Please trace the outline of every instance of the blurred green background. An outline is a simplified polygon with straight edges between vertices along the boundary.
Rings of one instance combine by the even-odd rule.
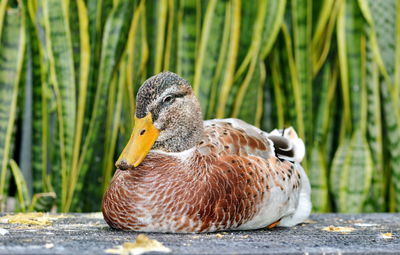
[[[136,91],[145,79],[164,70],[173,71],[190,81],[201,102],[205,118],[237,117],[268,131],[293,125],[306,144],[306,158],[303,163],[311,181],[314,212],[367,212],[400,211],[400,0],[158,0],[1,0],[0,9],[0,210],[33,211],[100,211],[102,195],[114,172],[114,162],[129,138],[132,127]]]

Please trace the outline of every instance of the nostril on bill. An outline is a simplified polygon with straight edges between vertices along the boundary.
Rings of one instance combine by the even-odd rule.
[[[126,170],[128,169],[128,165],[126,160],[122,159],[121,161],[117,162],[116,167],[121,170]]]

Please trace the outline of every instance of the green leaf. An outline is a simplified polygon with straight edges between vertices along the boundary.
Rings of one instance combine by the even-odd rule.
[[[180,0],[180,7],[178,15],[178,34],[177,38],[178,42],[177,57],[177,73],[185,79],[189,81],[189,83],[193,84],[195,60],[196,56],[196,47],[197,49],[196,40],[197,24],[196,13],[197,5],[196,7],[197,0]]]
[[[59,157],[61,160],[61,193],[61,203],[63,207],[66,203],[69,183],[68,178],[72,164],[72,156],[76,117],[76,93],[75,74],[71,36],[69,26],[69,21],[67,17],[67,9],[66,2],[54,0],[45,0],[44,6],[44,10],[46,33],[47,50],[50,63],[50,71],[51,81],[55,92],[56,98],[59,139]]]
[[[384,150],[383,137],[383,131],[382,126],[383,122],[381,110],[382,103],[380,95],[380,91],[379,70],[373,58],[373,53],[369,46],[368,48],[367,53],[367,73],[366,75],[368,95],[368,114],[367,119],[368,142],[371,149],[371,153],[375,167],[373,173],[373,177],[369,196],[370,198],[368,202],[371,208],[370,211],[385,211],[385,202],[387,181],[385,181],[385,163],[383,148]]]
[[[7,178],[7,167],[10,157],[11,159],[12,135],[14,129],[16,114],[19,82],[20,82],[25,50],[25,20],[23,15],[21,16],[18,9],[8,9],[5,15],[1,40],[0,57],[0,172],[0,195],[2,198],[0,206],[0,209],[4,208],[5,199],[6,195],[5,193]]]
[[[217,64],[221,50],[221,46],[220,42],[222,38],[223,34],[222,32],[225,13],[225,7],[226,3],[222,1],[212,0],[208,2],[208,4],[200,40],[198,54],[196,58],[194,79],[193,86],[194,91],[199,98],[203,113],[204,116],[207,109],[210,96],[211,87],[216,85],[213,81],[215,74]]]
[[[311,198],[314,212],[328,212],[330,207],[329,204],[328,179],[328,166],[326,158],[326,151],[322,147],[316,144],[311,148],[310,157],[311,160],[310,163],[311,166],[309,171],[311,188],[312,188]]]
[[[230,36],[228,48],[228,53],[223,77],[218,104],[216,114],[216,118],[221,118],[225,117],[225,111],[226,105],[228,101],[230,91],[234,81],[233,77],[235,72],[235,68],[237,60],[237,56],[239,48],[240,29],[241,11],[240,0],[232,0],[231,16],[230,16],[232,20],[230,30]]]
[[[366,203],[367,197],[371,183],[373,168],[373,162],[370,154],[369,147],[363,134],[361,129],[357,129],[349,142],[347,138],[338,149],[333,162],[331,174],[331,185],[338,212],[345,212],[358,213],[363,211],[364,204]]]
[[[55,203],[56,199],[56,194],[53,192],[49,192],[47,193],[38,193],[33,195],[32,201],[29,207],[29,211],[50,212]]]
[[[101,127],[104,123],[106,112],[106,107],[110,82],[115,71],[116,71],[126,45],[128,35],[132,19],[133,9],[133,2],[129,0],[120,0],[110,14],[106,22],[103,39],[99,72],[99,76],[94,105],[90,121],[89,130],[82,149],[81,156],[78,166],[79,170],[79,176],[75,182],[71,182],[68,199],[63,211],[68,211],[71,205],[74,194],[76,188],[78,195],[83,187],[83,178],[87,173],[89,169],[93,164],[100,163],[100,156],[93,158],[95,154],[95,149],[102,148],[99,144],[103,144]],[[98,150],[99,155],[103,154],[102,150]],[[92,172],[97,170],[92,168]]]
[[[10,166],[12,174],[13,174],[16,185],[18,197],[18,202],[19,210],[23,212],[26,212],[30,203],[30,196],[29,194],[27,185],[23,175],[20,168],[18,166],[14,160],[10,160]]]
[[[301,91],[302,103],[303,118],[305,129],[303,138],[306,145],[312,145],[312,140],[313,124],[312,114],[313,106],[313,89],[311,81],[312,77],[311,45],[311,32],[312,26],[311,19],[312,15],[311,8],[312,0],[293,0],[291,12],[292,16],[292,23],[294,55],[299,85]]]

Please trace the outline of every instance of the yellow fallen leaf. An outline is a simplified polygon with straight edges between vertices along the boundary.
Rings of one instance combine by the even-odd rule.
[[[217,233],[215,236],[218,238],[223,238],[225,236],[219,233]]]
[[[381,237],[385,239],[389,239],[393,238],[393,234],[391,233],[381,233]]]
[[[50,216],[49,214],[39,213],[17,213],[19,214],[7,215],[0,218],[0,223],[16,224],[37,225],[43,226],[50,225],[55,219],[64,217],[63,215],[57,216]]]
[[[121,245],[114,248],[105,250],[106,253],[117,254],[124,254],[138,255],[142,254],[146,252],[154,251],[159,252],[171,252],[171,249],[170,249],[166,247],[161,243],[156,240],[153,240],[149,238],[145,235],[143,234],[139,234],[136,239],[135,242],[126,242]]]
[[[355,229],[351,227],[336,227],[331,225],[331,226],[326,227],[321,230],[332,232],[337,232],[346,233],[354,231]]]

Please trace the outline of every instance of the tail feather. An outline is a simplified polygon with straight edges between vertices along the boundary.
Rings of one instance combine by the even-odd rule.
[[[303,159],[305,154],[305,146],[302,140],[298,136],[295,130],[291,127],[287,128],[278,130],[278,129],[273,130],[268,137],[274,144],[275,152],[278,158],[286,159],[287,160],[300,163]]]

